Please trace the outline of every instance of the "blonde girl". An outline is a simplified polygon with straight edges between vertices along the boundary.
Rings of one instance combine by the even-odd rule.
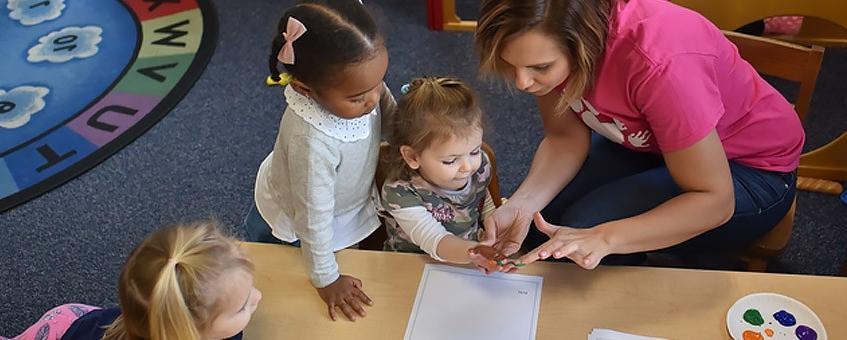
[[[421,77],[413,80],[402,88],[404,93],[392,123],[393,134],[386,159],[388,172],[386,181],[382,188],[383,205],[390,216],[386,220],[388,236],[383,248],[394,251],[425,252],[436,260],[459,264],[473,263],[482,268],[485,260],[470,250],[482,244],[483,232],[480,226],[480,219],[494,208],[487,187],[491,179],[490,161],[481,149],[483,132],[484,116],[476,95],[468,85],[458,79],[449,77]]]
[[[156,231],[149,236],[131,253],[123,267],[118,284],[119,308],[100,308],[77,304],[62,305],[46,313],[39,322],[13,340],[42,339],[85,340],[158,340],[181,339],[191,340],[212,339],[242,339],[242,333],[262,297],[260,292],[253,285],[253,266],[240,250],[236,240],[223,234],[218,223],[205,221],[167,227]]]

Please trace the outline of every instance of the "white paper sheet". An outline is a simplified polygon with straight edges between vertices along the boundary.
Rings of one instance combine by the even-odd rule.
[[[405,340],[439,340],[462,339],[508,340],[535,339],[536,327],[541,299],[542,277],[529,275],[496,273],[487,276],[475,270],[450,266],[427,264],[424,269],[414,306],[406,329]]]
[[[588,340],[666,340],[666,339],[651,337],[642,336],[625,333],[607,329],[598,329],[594,328],[588,335]]]

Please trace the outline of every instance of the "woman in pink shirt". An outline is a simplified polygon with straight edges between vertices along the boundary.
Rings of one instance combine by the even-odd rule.
[[[741,249],[768,231],[787,213],[795,193],[795,174],[805,136],[793,107],[750,66],[717,28],[699,14],[663,0],[485,0],[476,31],[476,46],[483,72],[502,76],[518,89],[536,96],[546,135],[538,147],[529,174],[508,202],[484,223],[486,227],[497,229],[497,245],[511,255],[522,245],[532,250],[520,259],[527,263],[550,257],[569,258],[584,268],[595,268],[601,261],[629,263],[642,261],[644,252],[659,250],[682,254]],[[529,231],[534,218],[536,228]]]

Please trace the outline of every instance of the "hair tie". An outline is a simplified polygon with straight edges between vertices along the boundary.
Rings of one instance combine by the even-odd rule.
[[[285,86],[289,85],[292,79],[292,76],[288,73],[282,73],[278,76],[279,80],[275,80],[274,81],[273,76],[268,76],[266,79],[266,84],[268,87],[279,86]]]
[[[307,31],[306,27],[300,21],[293,17],[289,17],[287,23],[286,31],[281,34],[285,38],[285,42],[278,54],[277,58],[281,63],[286,64],[294,65],[295,61],[295,57],[293,43],[295,41]]]
[[[409,93],[411,87],[410,84],[406,83],[407,84],[402,85],[400,89],[401,94],[405,94],[404,95]]]

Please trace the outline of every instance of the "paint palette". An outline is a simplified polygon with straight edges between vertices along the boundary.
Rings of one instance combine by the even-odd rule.
[[[731,337],[735,340],[826,340],[827,336],[824,326],[814,312],[802,303],[790,297],[774,293],[756,293],[742,297],[728,310],[726,318],[727,328]]]

